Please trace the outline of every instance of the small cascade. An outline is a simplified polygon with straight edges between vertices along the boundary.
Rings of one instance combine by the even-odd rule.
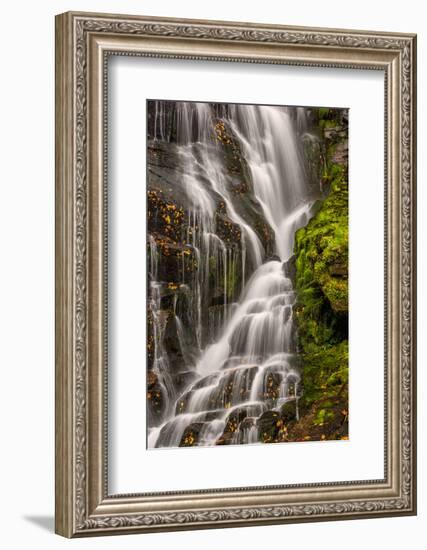
[[[179,395],[175,394],[166,373],[168,369],[167,356],[162,346],[162,322],[156,316],[159,306],[155,242],[150,241],[151,309],[153,313],[156,350],[154,361],[156,371],[162,382],[170,404],[161,424],[148,430],[148,448],[192,445],[205,446],[224,444],[254,444],[260,441],[260,419],[265,412],[277,410],[286,403],[291,403],[298,419],[300,375],[296,360],[295,328],[293,314],[296,297],[289,265],[296,231],[307,224],[312,215],[313,193],[306,181],[297,131],[305,131],[306,122],[301,112],[294,120],[286,108],[243,105],[231,105],[222,113],[238,142],[247,164],[255,198],[275,236],[276,256],[269,260],[265,258],[265,250],[256,232],[239,213],[229,189],[221,146],[215,139],[211,104],[181,102],[176,105],[177,145],[184,173],[182,184],[191,206],[187,213],[188,223],[186,244],[197,264],[197,269],[188,275],[183,255],[182,284],[191,287],[190,308],[193,312],[194,330],[198,351],[195,367],[196,378]],[[238,251],[218,235],[215,219],[215,210],[218,199],[222,202],[228,217],[241,231],[241,247]],[[206,314],[206,306],[213,273],[222,286],[221,308]],[[237,302],[230,299],[229,285],[239,258],[243,289]],[[184,362],[191,361],[185,350],[185,333],[174,302],[175,323]],[[158,136],[165,132],[159,119]]]
[[[166,142],[170,142],[172,136],[173,128],[173,115],[168,108],[168,101],[155,101],[155,108],[154,119],[152,123],[152,128],[153,136],[157,139]]]
[[[150,287],[151,299],[149,305],[153,322],[154,350],[154,358],[152,371],[157,378],[157,382],[168,406],[163,414],[166,418],[171,412],[172,404],[176,398],[175,388],[170,371],[169,359],[164,344],[164,336],[166,320],[160,307],[160,291],[161,285],[156,282],[151,282]]]
[[[232,316],[221,338],[207,349],[199,361],[198,368],[201,377],[195,382],[177,399],[174,418],[157,429],[157,437],[151,439],[154,447],[179,446],[187,427],[215,422],[215,429],[204,427],[199,436],[198,445],[213,444],[204,442],[206,432],[211,434],[205,441],[212,441],[212,434],[222,431],[233,416],[233,412],[238,408],[242,419],[252,418],[252,422],[247,419],[239,429],[241,421],[235,426],[233,442],[257,442],[256,431],[256,420],[265,410],[279,406],[290,397],[289,388],[293,388],[292,396],[297,404],[298,396],[299,372],[293,365],[295,347],[293,335],[293,308],[295,296],[291,281],[286,275],[284,265],[279,261],[271,261],[261,266],[248,282],[240,304]]]

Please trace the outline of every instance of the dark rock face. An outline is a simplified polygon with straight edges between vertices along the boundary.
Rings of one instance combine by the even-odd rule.
[[[149,140],[155,139],[168,142],[175,142],[177,137],[176,112],[176,101],[147,101],[147,136]]]
[[[295,261],[296,259],[294,254],[287,262],[284,262],[283,267],[286,276],[291,279],[293,286],[295,286],[296,282],[296,268]]]

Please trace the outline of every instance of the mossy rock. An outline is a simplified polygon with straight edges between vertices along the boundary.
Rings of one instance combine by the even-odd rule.
[[[294,399],[287,401],[281,406],[280,411],[280,415],[284,422],[288,423],[296,419],[296,401],[297,400]]]
[[[295,244],[296,285],[298,298],[296,307],[300,344],[303,349],[310,343],[321,345],[331,345],[347,337],[348,329],[346,329],[348,310],[348,187],[345,169],[338,167],[329,194],[317,212],[307,225],[296,233]]]
[[[348,394],[346,390],[334,396],[324,399],[320,399],[310,406],[301,417],[299,421],[288,424],[287,437],[289,441],[315,441],[349,439]]]
[[[313,110],[312,116],[317,123],[324,145],[324,155],[322,181],[325,187],[325,198],[316,205],[316,212],[307,225],[296,233],[294,251],[295,257],[297,301],[295,307],[295,317],[298,330],[298,345],[302,374],[302,395],[299,402],[300,420],[291,422],[288,427],[288,440],[305,440],[340,439],[348,436],[348,217],[347,125],[349,116],[346,110],[319,108]]]

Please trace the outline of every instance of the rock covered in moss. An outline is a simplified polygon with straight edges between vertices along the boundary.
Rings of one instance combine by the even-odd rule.
[[[317,206],[315,214],[306,226],[296,233],[294,250],[295,256],[295,278],[297,294],[295,313],[298,329],[298,342],[302,363],[302,381],[303,389],[300,405],[301,418],[288,427],[288,440],[319,440],[347,438],[348,432],[348,230],[348,171],[347,166],[348,150],[347,133],[348,115],[346,111],[326,108],[316,110],[318,128],[323,136],[322,180],[326,196]]]
[[[297,413],[297,406],[296,399],[290,399],[284,403],[280,408],[280,413],[281,417],[286,424],[296,419]]]
[[[334,313],[348,312],[348,186],[344,170],[338,167],[331,188],[329,195],[323,202],[319,210],[306,226],[297,231],[295,245],[296,268],[297,273],[296,280],[299,304],[298,315],[310,315],[311,311],[322,307],[322,301],[326,301]]]

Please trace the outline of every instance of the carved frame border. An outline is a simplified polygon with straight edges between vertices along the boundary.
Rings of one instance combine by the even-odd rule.
[[[416,353],[415,313],[416,304],[415,179],[416,39],[414,35],[290,27],[223,22],[185,20],[69,12],[56,17],[56,511],[56,532],[66,537],[139,532],[414,514],[416,510],[416,482],[415,367]],[[228,490],[163,493],[147,495],[108,495],[106,480],[106,454],[105,289],[105,197],[102,189],[106,178],[106,140],[104,124],[106,113],[106,59],[110,54],[266,63],[281,63],[311,66],[381,69],[385,72],[386,87],[385,116],[387,135],[385,146],[387,201],[391,206],[386,215],[387,269],[388,279],[386,322],[388,334],[386,376],[388,390],[385,461],[386,475],[384,480]]]

